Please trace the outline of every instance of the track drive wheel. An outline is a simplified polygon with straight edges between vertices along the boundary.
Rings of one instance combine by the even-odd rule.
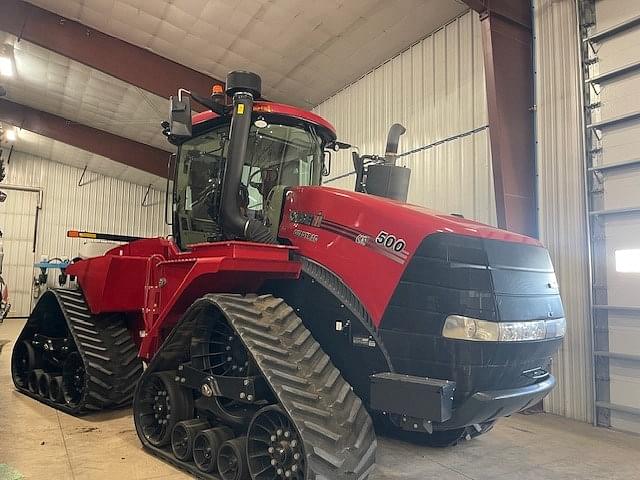
[[[291,420],[279,406],[269,406],[260,410],[253,418],[247,434],[247,450],[249,471],[253,480],[292,479],[302,479],[305,471],[305,451],[296,429]]]
[[[247,441],[246,437],[240,437],[235,439],[226,441],[219,449],[217,460],[219,474],[222,480],[245,480],[249,479],[249,472],[247,462]]]
[[[37,366],[38,361],[36,353],[33,347],[29,341],[23,339],[16,347],[11,359],[11,363],[12,375],[20,387],[28,388],[28,382],[29,372],[35,369]]]
[[[213,375],[240,377],[255,375],[257,371],[256,367],[239,337],[223,317],[219,316],[213,321],[208,322],[193,335],[191,349],[192,367],[207,372]],[[211,404],[211,410],[222,423],[239,428],[246,429],[256,411],[255,406],[222,397],[213,397]]]
[[[138,421],[142,428],[144,436],[153,446],[160,447],[169,444],[171,440],[171,433],[177,423],[193,417],[193,399],[191,391],[180,387],[175,380],[175,371],[164,371],[155,373],[145,378],[140,386],[140,396],[136,400],[137,405],[134,405],[134,411]]]

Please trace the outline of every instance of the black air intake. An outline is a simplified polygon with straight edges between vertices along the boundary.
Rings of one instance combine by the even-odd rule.
[[[233,111],[229,137],[229,147],[223,184],[222,199],[222,224],[225,235],[239,237],[251,241],[263,243],[277,243],[277,239],[272,235],[268,228],[259,221],[254,219],[249,219],[241,213],[238,197],[243,167],[247,154],[247,144],[252,122],[252,115],[254,98],[259,98],[261,89],[261,80],[259,76],[253,73],[236,71],[228,74],[226,84],[227,88],[226,94],[233,97]]]

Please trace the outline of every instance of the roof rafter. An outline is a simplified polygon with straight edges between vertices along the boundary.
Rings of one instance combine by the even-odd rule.
[[[5,99],[0,99],[0,121],[44,136],[113,160],[124,165],[135,168],[166,178],[169,158],[171,154],[166,151],[91,127],[70,121],[62,117],[9,101]]]
[[[18,37],[98,70],[164,98],[174,95],[178,88],[185,88],[207,96],[214,84],[225,84],[223,82],[142,48],[96,30],[90,27],[20,0],[1,0],[0,5],[0,30],[10,33]],[[194,108],[204,109],[195,103]]]

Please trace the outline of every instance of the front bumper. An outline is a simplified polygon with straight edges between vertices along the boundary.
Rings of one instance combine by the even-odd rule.
[[[502,390],[478,392],[470,396],[453,411],[450,419],[435,426],[436,429],[449,429],[478,424],[498,418],[507,416],[533,406],[543,399],[554,387],[556,383],[555,377],[549,375],[546,379],[525,387]]]
[[[437,430],[448,430],[481,423],[507,416],[527,408],[539,402],[552,390],[556,382],[552,374],[534,384],[508,389],[477,392],[461,399],[456,397],[454,408],[455,382],[398,374],[384,373],[371,376],[371,409],[402,417],[402,424],[415,425],[411,428],[427,428],[427,423]]]

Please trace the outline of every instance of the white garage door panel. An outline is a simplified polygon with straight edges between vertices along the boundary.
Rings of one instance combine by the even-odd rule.
[[[588,179],[591,229],[594,324],[596,412],[597,424],[640,432],[640,118],[640,27],[635,19],[640,15],[640,0],[579,0],[586,36],[582,51],[585,68],[586,127]]]
[[[622,23],[638,12],[638,4],[637,0],[597,0],[595,3],[595,7],[597,22],[596,31],[602,31],[619,24]]]
[[[640,42],[640,26],[636,26],[617,35],[606,39],[599,43],[597,47],[598,61],[598,69],[601,74],[612,71],[624,65],[628,65],[638,61],[637,46]]]
[[[34,257],[33,248],[35,221],[35,211],[37,203],[37,193],[11,190],[7,192],[7,200],[2,205],[2,212],[0,216],[0,227],[4,235],[4,248],[3,277],[8,285],[11,308],[10,317],[29,316],[32,295],[30,287],[32,283]]]
[[[608,83],[603,86],[600,95],[602,105],[601,112],[601,120],[605,121],[618,116],[631,113],[640,110],[640,97],[638,93],[640,90],[640,72],[636,73],[631,73],[618,77],[617,81]]]
[[[624,412],[620,412],[614,411],[611,415],[611,427],[618,429],[633,432],[640,432],[640,416],[635,414]]]
[[[622,314],[611,314],[609,317],[609,351],[622,354],[637,354],[640,343],[640,328],[638,328],[638,320],[637,316],[625,316]]]
[[[613,170],[606,175],[603,180],[604,188],[604,209],[613,209],[626,208],[640,206],[640,186],[637,181],[640,179],[640,164],[637,167]],[[629,226],[631,227],[639,221],[635,218]],[[616,220],[611,221],[616,223]]]
[[[640,122],[632,121],[616,125],[617,126],[604,129],[602,139],[600,143],[602,150],[602,154],[594,158],[594,164],[599,165],[606,165],[626,161],[640,159]]]
[[[634,370],[638,371],[632,366],[623,369],[616,365],[617,360],[612,360],[610,367],[611,402],[616,404],[633,408],[637,403],[636,399],[640,394],[640,378],[633,376]]]

